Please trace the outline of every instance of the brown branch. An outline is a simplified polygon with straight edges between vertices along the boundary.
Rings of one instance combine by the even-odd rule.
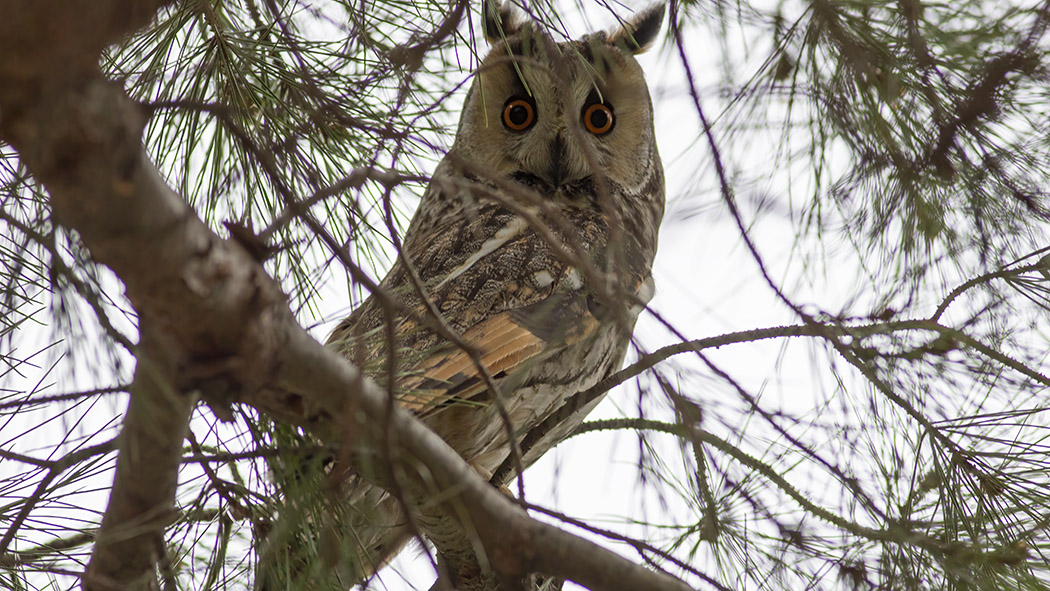
[[[195,398],[176,391],[172,386],[175,367],[160,339],[152,333],[148,322],[143,322],[140,329],[142,341],[136,352],[138,361],[120,442],[114,485],[83,580],[84,591],[108,588],[113,582],[137,589],[152,589],[158,586],[154,572],[164,555],[163,529],[175,519],[174,504],[182,445]]]
[[[54,77],[96,70],[98,56],[103,49],[127,34],[147,24],[160,7],[170,4],[173,0],[94,0],[88,5],[73,5],[63,0],[37,0],[31,3],[20,0],[0,0],[0,14],[5,15],[0,21],[0,77],[9,80],[13,78],[32,79],[42,72]],[[0,91],[6,95],[18,94],[29,95],[36,89],[18,85],[3,87]]]
[[[233,398],[238,387],[257,388],[270,376],[268,366],[278,345],[274,331],[258,331],[274,318],[291,321],[283,295],[258,265],[245,264],[247,252],[214,236],[180,197],[167,187],[144,152],[141,137],[144,114],[117,86],[102,79],[96,65],[101,48],[146,22],[161,3],[97,1],[78,9],[54,2],[0,4],[7,17],[0,24],[0,138],[12,144],[28,169],[47,187],[55,221],[76,230],[96,261],[109,266],[121,279],[142,323],[138,364],[122,435],[113,491],[84,580],[85,589],[120,587],[157,588],[156,572],[163,555],[163,531],[171,520],[181,448],[193,398],[180,393],[200,389],[217,407]],[[17,527],[17,521],[5,534],[4,549]]]
[[[12,568],[29,565],[42,558],[92,543],[95,539],[95,529],[88,532],[79,533],[65,538],[58,538],[28,549],[0,555],[0,568]]]
[[[1041,261],[1025,266],[1011,269],[1007,268],[991,272],[985,273],[981,275],[970,279],[964,282],[955,288],[944,298],[930,318],[931,321],[938,322],[950,305],[961,295],[968,290],[976,286],[990,282],[995,279],[1002,278],[1009,279],[1031,271],[1039,271],[1047,269],[1045,265]]]
[[[613,531],[593,526],[587,522],[547,508],[529,503],[521,503],[529,510],[543,513],[560,521],[599,535],[608,539],[621,542],[632,547],[642,559],[651,564],[656,564],[652,556],[656,556],[666,561],[674,564],[680,569],[691,573],[703,580],[718,591],[729,591],[729,589],[710,576],[679,559],[669,552],[661,550],[641,540],[635,539]],[[584,423],[580,426],[619,421],[616,419],[604,421],[593,421]],[[586,431],[578,428],[570,436],[581,434]],[[601,430],[597,428],[589,430]]]

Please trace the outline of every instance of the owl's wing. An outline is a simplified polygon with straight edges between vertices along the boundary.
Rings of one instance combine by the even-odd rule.
[[[531,365],[575,343],[588,338],[598,329],[599,321],[592,311],[588,296],[580,289],[559,291],[527,305],[493,314],[467,330],[461,335],[463,340],[479,352],[479,362],[494,380],[522,374]],[[400,381],[399,388],[403,393],[400,399],[403,405],[421,415],[453,403],[469,403],[490,389],[472,356],[461,348],[448,346],[423,359],[411,376]]]
[[[533,231],[520,217],[495,204],[483,204],[470,216],[450,218],[445,224],[428,227],[421,234],[410,228],[404,251],[417,270],[433,308],[439,310],[446,324],[479,353],[479,361],[504,389],[514,389],[516,377],[524,376],[528,367],[596,334],[604,314],[579,272],[557,257],[544,237]],[[417,320],[430,313],[400,260],[383,281],[384,290],[414,312],[417,319],[401,317],[395,328],[399,379],[396,386],[401,404],[422,416],[450,404],[483,402],[488,385],[471,354],[444,340]],[[375,300],[370,298],[334,331],[329,343],[355,342],[351,335],[366,335],[364,360],[374,362],[386,357],[387,344],[380,328],[385,320]],[[608,223],[600,213],[580,208],[565,213],[575,233],[571,239],[596,261],[605,255]],[[353,345],[341,349],[353,359]],[[381,379],[381,370],[371,372]],[[630,278],[623,278],[632,289]]]

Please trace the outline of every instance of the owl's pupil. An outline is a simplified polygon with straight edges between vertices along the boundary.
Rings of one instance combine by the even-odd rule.
[[[522,126],[526,124],[529,116],[528,110],[524,106],[516,105],[511,107],[507,116],[510,123],[516,126]]]
[[[590,116],[590,123],[593,128],[598,129],[603,129],[608,123],[608,115],[606,111],[598,109],[595,109]]]

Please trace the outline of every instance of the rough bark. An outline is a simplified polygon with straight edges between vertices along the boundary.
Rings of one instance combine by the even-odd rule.
[[[182,455],[182,445],[195,397],[173,389],[173,365],[167,357],[167,349],[149,329],[148,322],[142,321],[141,340],[136,352],[137,366],[118,448],[118,459],[113,488],[105,515],[97,534],[93,553],[83,578],[83,588],[89,591],[114,589],[160,589],[155,573],[157,564],[165,562],[163,529],[173,521],[178,469]]]

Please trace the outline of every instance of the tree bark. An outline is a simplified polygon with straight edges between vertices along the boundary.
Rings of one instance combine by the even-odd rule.
[[[173,520],[178,468],[181,462],[183,441],[195,398],[174,388],[174,366],[159,338],[144,321],[140,325],[141,340],[136,352],[137,366],[118,448],[118,457],[114,485],[104,517],[97,534],[93,553],[83,578],[83,588],[87,591],[103,591],[111,589],[144,590],[159,589],[155,568],[165,557],[163,532]]]

